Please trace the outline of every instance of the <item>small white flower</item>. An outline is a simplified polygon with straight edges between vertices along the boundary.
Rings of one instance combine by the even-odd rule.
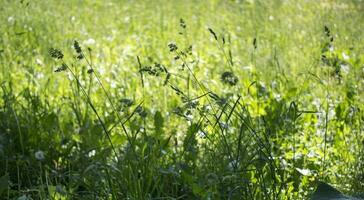
[[[317,154],[313,151],[311,150],[307,155],[308,158],[312,158],[317,156]]]
[[[243,66],[242,69],[244,70],[251,71],[252,69],[252,67],[248,65],[249,66]]]
[[[25,195],[23,195],[19,197],[18,196],[17,200],[29,200],[29,198]]]
[[[308,169],[304,169],[296,168],[296,170],[304,176],[308,176],[312,174],[310,170]]]
[[[270,21],[273,21],[274,19],[274,17],[270,15],[269,18]]]
[[[106,74],[105,73],[106,71],[104,67],[103,69],[102,65],[101,67],[99,67],[98,71],[100,75]]]
[[[42,161],[40,160],[44,160],[45,156],[43,151],[39,150],[36,152],[35,153],[35,157],[36,159]]]
[[[330,45],[329,48],[330,52],[333,52],[334,50],[334,49],[333,45]]]
[[[113,36],[111,35],[107,36],[105,39],[108,41],[112,41],[113,40]]]
[[[44,74],[40,72],[36,74],[36,78],[39,79],[40,79],[44,78]]]
[[[69,72],[67,75],[69,80],[72,81],[74,80],[74,75],[73,77],[72,73]]]
[[[275,89],[278,87],[278,83],[276,81],[272,81],[271,83],[271,87]]]
[[[350,57],[346,54],[345,54],[343,51],[342,56],[344,60],[349,60]]]
[[[230,161],[228,165],[230,169],[232,169],[240,164],[239,163],[238,161],[234,159],[235,160]]]
[[[318,109],[320,109],[321,106],[321,102],[319,98],[315,98],[312,102],[313,105]]]
[[[188,114],[185,116],[188,121],[192,121],[193,119],[193,115],[192,114]]]
[[[230,126],[226,123],[222,122],[220,122],[220,125],[222,129],[228,129],[229,127]]]
[[[204,132],[200,130],[197,132],[197,135],[201,138],[205,138],[206,136]]]
[[[8,22],[9,24],[13,24],[15,20],[13,16],[9,16],[11,17],[8,17]]]
[[[88,157],[92,157],[96,155],[96,150],[91,150],[90,152],[89,150]]]
[[[350,73],[349,72],[349,68],[350,69],[348,65],[342,64],[340,66],[342,71],[346,74]]]
[[[35,62],[37,62],[35,63],[41,66],[43,65],[43,63],[41,59],[37,58],[36,58]]]
[[[281,101],[282,99],[282,98],[281,94],[276,93],[272,94],[274,95],[274,97],[277,101]]]
[[[110,83],[110,87],[114,89],[118,86],[117,85],[115,81],[113,81]]]
[[[124,23],[129,23],[130,21],[130,17],[128,16],[127,15],[124,19]]]
[[[87,45],[93,45],[97,42],[92,38],[87,39],[89,40],[84,41],[84,44]]]
[[[336,114],[335,110],[333,109],[329,109],[328,116],[329,119],[333,119]]]

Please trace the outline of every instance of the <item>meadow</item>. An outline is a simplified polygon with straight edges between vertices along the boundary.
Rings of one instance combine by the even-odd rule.
[[[364,193],[364,0],[109,0],[0,0],[0,199],[55,199],[59,200],[78,199],[242,199],[293,200],[310,199],[319,181],[328,183],[350,195]]]

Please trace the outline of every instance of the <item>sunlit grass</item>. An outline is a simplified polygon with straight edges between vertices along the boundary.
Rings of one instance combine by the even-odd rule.
[[[161,1],[78,1],[11,1],[3,0],[0,4],[0,95],[0,166],[0,195],[8,199],[31,197],[35,199],[75,199],[307,199],[314,189],[318,180],[329,182],[350,193],[364,192],[363,177],[363,72],[363,1],[298,0],[247,1]]]

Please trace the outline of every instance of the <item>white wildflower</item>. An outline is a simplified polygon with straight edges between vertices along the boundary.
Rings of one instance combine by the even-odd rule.
[[[282,98],[281,94],[277,93],[272,94],[274,95],[274,97],[277,101],[281,101],[282,99]]]
[[[329,51],[332,52],[334,51],[334,49],[333,45],[330,45],[329,47]]]
[[[88,152],[88,157],[92,157],[96,155],[96,150],[92,150]]]
[[[29,196],[23,195],[19,197],[18,196],[17,200],[28,200],[31,199],[27,197]]]
[[[127,15],[124,19],[124,23],[129,23],[130,21],[130,17],[128,16]]]
[[[206,136],[204,132],[200,130],[197,132],[197,135],[201,138],[205,138]]]
[[[311,150],[307,155],[308,158],[312,158],[317,156],[317,154],[313,151]]]
[[[296,170],[304,176],[308,176],[312,174],[310,170],[308,169],[304,169],[296,168]]]
[[[117,85],[115,81],[113,81],[110,83],[110,87],[114,89],[118,86]]]
[[[98,69],[99,74],[101,75],[105,74],[106,71],[104,67],[100,66]]]
[[[344,64],[342,64],[340,65],[342,72],[345,72],[343,73],[348,74],[350,69],[348,65]]]
[[[44,78],[44,74],[40,72],[36,74],[36,79],[40,79]]]
[[[36,58],[35,62],[37,62],[35,63],[41,66],[43,65],[43,63],[41,59],[37,58]]]
[[[15,20],[16,19],[12,16],[8,17],[8,22],[9,24],[13,24]]]
[[[84,44],[87,45],[93,45],[97,42],[92,38],[87,39],[89,40],[84,41]]]
[[[44,160],[45,156],[43,151],[39,150],[36,152],[35,153],[35,158],[40,161],[43,160]]]
[[[345,54],[343,51],[342,56],[344,60],[349,60],[350,57],[346,54]]]
[[[252,70],[252,66],[248,66],[250,65],[246,66],[243,66],[242,69],[244,70],[251,71]]]

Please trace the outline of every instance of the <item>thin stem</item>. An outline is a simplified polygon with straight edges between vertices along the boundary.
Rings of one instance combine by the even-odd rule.
[[[77,83],[80,87],[83,94],[85,95],[87,102],[97,117],[108,139],[112,149],[116,156],[118,155],[115,149],[113,144],[109,133],[106,127],[106,126],[98,113],[91,100],[89,95],[87,93],[83,86],[81,84],[79,80],[75,75],[71,68],[67,65],[67,69],[71,72],[72,76],[75,78]]]

